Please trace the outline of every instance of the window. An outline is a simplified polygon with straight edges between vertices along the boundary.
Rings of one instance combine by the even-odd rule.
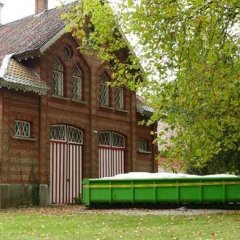
[[[105,72],[100,76],[100,105],[103,106],[109,106],[110,104],[109,97],[110,93],[109,95],[110,89],[109,91],[108,81],[109,81],[108,77]]]
[[[53,95],[59,96],[63,96],[64,95],[63,86],[63,67],[59,61],[58,59],[55,59],[53,64],[52,77],[52,91]]]
[[[149,141],[147,139],[141,138],[140,140],[139,138],[138,145],[138,150],[141,152],[149,152]]]
[[[73,54],[71,47],[67,45],[65,45],[64,48],[64,54],[67,58],[71,58]]]
[[[117,133],[111,132],[105,131],[107,132],[100,132],[99,135],[99,145],[104,146],[110,146],[120,148],[124,148],[125,146],[125,137]]]
[[[116,90],[116,108],[119,109],[124,109],[124,92],[123,88],[119,87],[117,87]]]
[[[66,137],[66,129],[65,125],[57,125],[55,126],[51,126],[50,131],[50,139],[52,140],[65,141]]]
[[[50,139],[53,141],[58,141],[69,142],[73,143],[82,144],[83,142],[83,134],[82,130],[79,129],[71,126],[61,125],[52,125],[50,129]]]
[[[74,100],[82,100],[82,73],[80,69],[76,66],[73,72],[72,77],[72,96]]]
[[[21,121],[17,121],[19,120],[15,121],[15,131],[14,135],[15,137],[30,138],[31,136],[31,126],[29,122]]]

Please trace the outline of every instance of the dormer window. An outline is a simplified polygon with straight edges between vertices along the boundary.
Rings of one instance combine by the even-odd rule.
[[[72,77],[72,96],[74,100],[82,100],[82,73],[80,69],[76,66],[73,72]]]
[[[64,97],[63,80],[63,67],[59,60],[56,58],[55,60],[54,58],[52,73],[52,91],[53,95],[58,96]]]
[[[110,80],[107,75],[105,71],[100,77],[100,106],[102,106],[106,107],[110,106],[110,90],[108,84],[108,83]]]

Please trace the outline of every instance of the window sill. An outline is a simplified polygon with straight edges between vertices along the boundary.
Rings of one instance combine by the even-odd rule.
[[[114,110],[114,108],[109,106],[104,106],[100,105],[100,108],[103,109],[110,110]]]
[[[125,109],[116,109],[116,112],[124,113],[128,113],[129,112]]]
[[[138,153],[145,154],[152,154],[152,152],[138,149]]]
[[[86,101],[74,99],[72,97],[71,101],[74,102],[83,104],[87,104],[87,102]]]
[[[52,95],[53,98],[65,100],[69,100],[69,98],[61,96],[56,95]]]
[[[13,136],[13,139],[16,140],[22,140],[35,142],[38,141],[34,138],[23,137]]]

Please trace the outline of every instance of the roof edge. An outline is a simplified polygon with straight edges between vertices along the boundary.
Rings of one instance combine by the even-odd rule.
[[[46,94],[48,90],[47,86],[46,88],[34,87],[33,89],[33,87],[22,84],[15,83],[6,81],[3,79],[3,81],[0,81],[0,88],[4,87],[8,89],[13,89],[17,91],[30,92],[37,93],[35,94],[42,95],[46,95]]]
[[[0,69],[0,78],[4,78],[5,73],[6,74],[9,63],[11,58],[12,58],[13,54],[7,54],[9,55],[5,55],[2,61],[2,63]]]
[[[51,46],[60,38],[66,33],[67,33],[65,26],[63,28],[50,39],[41,46],[43,47],[40,47],[40,53],[42,54]]]
[[[45,95],[49,89],[47,85],[43,85],[42,87],[36,86],[32,86],[21,83],[17,83],[9,79],[8,72],[7,72],[9,65],[11,59],[14,54],[8,54],[10,55],[5,55],[3,59],[2,64],[0,67],[0,88],[4,87],[8,89],[13,89],[17,91],[20,90],[20,91],[29,92],[33,92],[39,95]]]

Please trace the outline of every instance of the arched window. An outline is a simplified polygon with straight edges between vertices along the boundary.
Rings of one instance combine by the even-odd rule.
[[[116,90],[116,109],[120,109],[120,110],[124,109],[124,92],[123,88],[119,87],[117,87]]]
[[[55,58],[53,63],[52,76],[52,91],[53,95],[60,96],[64,96],[63,81],[63,67],[59,60],[56,58]]]
[[[76,66],[73,72],[72,77],[72,96],[74,100],[82,100],[82,73],[80,69]]]
[[[63,125],[52,125],[50,129],[50,140],[53,141],[55,140],[59,142],[61,141],[71,143],[82,144],[83,142],[83,134],[82,130],[71,126]]]
[[[100,77],[100,106],[109,106],[110,104],[110,90],[108,84],[109,80],[110,81],[105,71]]]
[[[104,132],[100,132],[99,135],[99,145],[102,146],[108,146],[112,147],[125,148],[125,137],[117,133],[113,132],[106,131]]]

